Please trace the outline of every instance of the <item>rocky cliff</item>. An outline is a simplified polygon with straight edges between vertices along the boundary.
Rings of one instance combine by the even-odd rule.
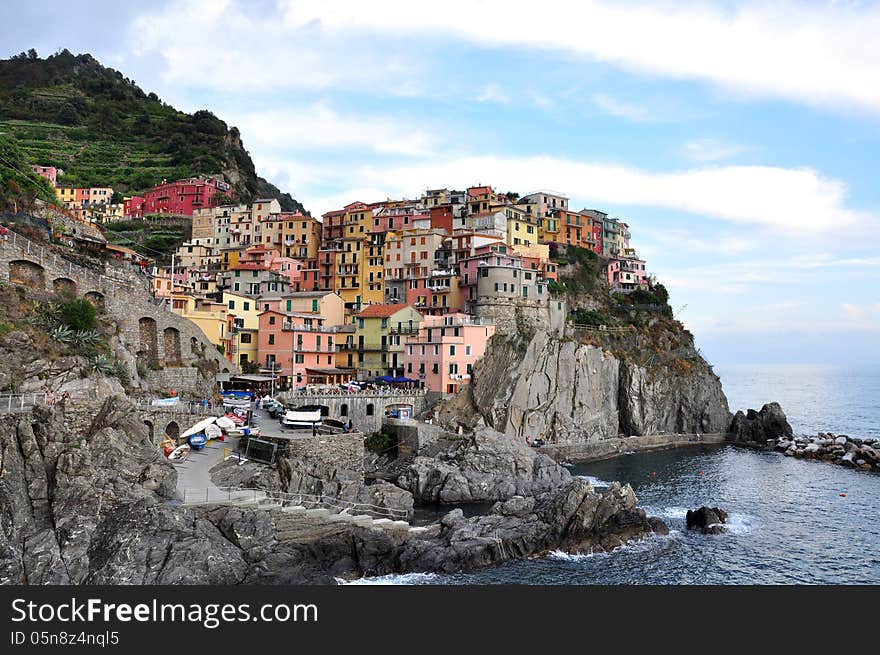
[[[38,409],[16,421],[6,415],[0,424],[0,584],[262,584],[333,583],[335,575],[347,578],[405,572],[455,572],[561,549],[571,552],[610,550],[630,540],[668,532],[662,521],[646,517],[630,487],[613,484],[601,494],[581,479],[547,479],[533,468],[531,475],[542,482],[528,493],[509,497],[482,516],[466,518],[456,509],[438,524],[417,531],[377,525],[368,526],[267,509],[223,505],[181,506],[175,499],[176,473],[148,440],[129,401],[118,395],[96,408],[88,428],[76,428],[60,406]],[[290,471],[284,484],[306,484],[319,471]],[[514,486],[505,490],[503,496],[522,488]],[[336,475],[340,490],[348,485]],[[271,478],[271,468],[260,471]],[[478,467],[479,457],[468,460]],[[559,468],[548,461],[547,470]]]
[[[718,378],[694,348],[686,342],[664,350],[653,351],[641,340],[629,336],[625,343],[604,344],[581,340],[574,334],[561,337],[539,330],[529,337],[496,337],[486,355],[475,368],[470,392],[454,402],[440,415],[459,423],[462,416],[478,417],[488,425],[520,441],[541,436],[556,445],[588,444],[620,436],[686,433],[725,433],[730,423],[730,412]]]

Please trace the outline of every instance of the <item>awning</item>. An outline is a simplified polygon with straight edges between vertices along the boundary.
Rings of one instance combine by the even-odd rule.
[[[335,368],[306,368],[306,372],[308,373],[320,375],[349,375],[353,374],[353,369],[345,368],[347,369]]]
[[[231,377],[231,380],[257,383],[264,382],[270,382],[276,378],[272,376],[261,375],[255,374],[243,374],[241,375],[235,375]]]

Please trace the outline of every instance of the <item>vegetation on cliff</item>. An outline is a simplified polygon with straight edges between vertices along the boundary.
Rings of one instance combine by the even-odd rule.
[[[238,129],[228,125],[208,110],[187,114],[161,101],[155,93],[146,93],[122,73],[103,66],[89,54],[74,55],[65,49],[42,60],[33,50],[0,62],[0,132],[16,139],[28,162],[59,167],[65,171],[62,183],[72,186],[113,186],[115,191],[130,194],[145,190],[165,179],[175,179],[200,174],[223,173],[234,186],[238,199],[246,201],[259,197],[277,197],[285,211],[305,211],[300,203],[256,174],[254,164],[242,144]]]

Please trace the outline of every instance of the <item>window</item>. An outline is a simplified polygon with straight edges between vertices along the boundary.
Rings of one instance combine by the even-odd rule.
[[[319,310],[319,301],[317,298],[312,300],[312,312],[317,313]]]
[[[302,354],[295,354],[295,363],[300,364],[304,363],[304,355]]]
[[[250,309],[250,303],[247,301],[246,300],[243,304],[243,310],[245,311],[249,311]]]
[[[273,334],[269,334],[268,337],[268,344],[270,345],[274,345],[275,343],[275,335]]]
[[[374,414],[374,407],[373,403],[368,403],[366,409],[366,415],[369,416],[373,416]]]
[[[233,300],[229,300],[228,303],[228,309],[234,310],[235,308],[235,301]]]
[[[472,354],[472,346],[470,345],[466,345],[465,349],[465,353],[468,357],[469,356]]]
[[[274,316],[270,316],[268,321],[269,325],[275,325],[276,320],[275,322],[276,317],[273,315]]]
[[[459,373],[458,372],[458,367],[456,363],[450,363],[449,366],[449,373],[450,375]]]
[[[249,333],[242,333],[240,336],[240,342],[249,344],[252,343],[252,335]]]
[[[449,352],[450,356],[455,356],[456,352],[456,346],[454,345],[450,345],[449,348]]]

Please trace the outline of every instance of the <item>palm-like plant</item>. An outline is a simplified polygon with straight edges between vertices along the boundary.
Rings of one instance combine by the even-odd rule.
[[[95,372],[107,375],[113,374],[115,371],[115,366],[113,362],[104,355],[100,354],[92,358],[91,364],[92,370]]]
[[[73,342],[75,335],[74,331],[68,327],[60,324],[58,325],[54,325],[49,331],[49,336],[60,343],[67,345]]]
[[[79,346],[91,346],[99,342],[100,336],[96,330],[78,330],[74,336],[74,342]]]

